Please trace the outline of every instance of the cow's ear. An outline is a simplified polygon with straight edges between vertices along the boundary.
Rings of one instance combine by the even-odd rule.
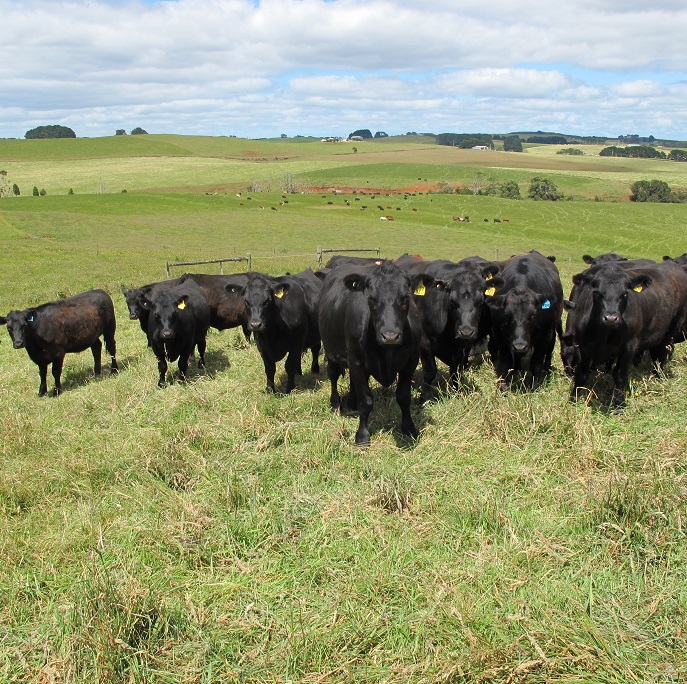
[[[488,264],[481,269],[482,276],[485,280],[490,281],[498,274],[500,270],[498,266],[494,264]]]
[[[665,255],[662,257],[663,261],[669,261],[673,259],[670,256],[666,255]]]
[[[232,295],[243,296],[245,292],[245,288],[239,285],[230,283],[225,286],[225,291]]]
[[[497,289],[505,284],[503,278],[498,277],[494,277],[486,282],[486,287],[484,293],[486,297],[490,298],[496,296]]]
[[[594,264],[594,258],[590,255],[586,254],[582,256],[582,258],[583,262],[592,265]]]
[[[556,256],[554,255],[550,255],[545,258],[554,264],[556,260]]]
[[[635,292],[640,293],[653,282],[651,276],[646,274],[642,274],[634,277],[630,280],[629,288]]]
[[[5,325],[7,321],[7,318],[3,316],[0,316],[0,325]]]
[[[278,299],[283,298],[288,291],[290,287],[290,283],[286,282],[282,282],[275,286],[272,291],[274,296]]]
[[[326,268],[315,271],[314,270],[314,274],[319,280],[324,281],[324,280],[330,271],[331,273],[331,269],[327,269]]]
[[[427,289],[432,287],[436,281],[432,276],[425,274],[419,274],[411,277],[411,287],[414,295],[419,296],[425,296]]]
[[[589,279],[587,275],[583,273],[573,275],[572,280],[573,284],[577,286],[581,286],[587,283]]]
[[[351,274],[344,277],[343,281],[346,288],[350,290],[359,292],[364,290],[365,286],[365,278],[359,274]]]
[[[576,306],[576,303],[572,301],[565,299],[564,298],[563,303],[564,309],[569,312],[575,310]]]
[[[128,292],[127,288],[125,288],[122,284],[121,287],[121,292],[126,296]]]

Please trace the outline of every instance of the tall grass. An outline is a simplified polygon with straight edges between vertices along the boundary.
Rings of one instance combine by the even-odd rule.
[[[557,255],[567,288],[584,252],[616,251],[656,257],[684,251],[683,207],[584,202],[545,204],[449,195],[386,198],[397,221],[380,223],[374,201],[361,211],[352,196],[288,195],[289,205],[280,205],[281,193],[210,195],[200,192],[28,198],[0,200],[0,265],[4,274],[0,312],[103,285],[115,298],[121,374],[94,380],[89,353],[68,356],[59,399],[37,399],[38,372],[25,353],[0,340],[0,680],[11,682],[441,682],[679,682],[686,678],[687,619],[685,519],[687,515],[685,351],[678,346],[668,378],[655,380],[636,368],[634,395],[620,414],[568,401],[569,383],[558,362],[551,378],[535,393],[500,394],[488,362],[471,368],[462,391],[449,393],[443,371],[437,401],[412,409],[421,437],[415,444],[402,437],[393,392],[375,387],[371,446],[363,451],[352,446],[357,419],[329,413],[327,380],[307,374],[290,396],[267,396],[259,353],[236,330],[209,334],[206,372],[192,370],[189,382],[158,389],[156,363],[136,322],[129,321],[118,286],[160,279],[166,258],[206,258],[253,251],[257,268],[275,273],[314,265],[314,246],[381,245],[386,256],[418,251],[429,257],[508,254],[535,248]],[[468,213],[474,222],[460,225],[451,216]],[[493,224],[491,218],[507,215],[509,224]]]

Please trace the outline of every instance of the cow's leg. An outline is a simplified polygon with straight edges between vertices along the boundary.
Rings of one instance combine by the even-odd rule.
[[[178,368],[180,379],[185,382],[187,379],[187,375],[190,355],[185,353],[181,353],[178,360]]]
[[[94,361],[94,373],[96,377],[100,377],[102,369],[101,362],[102,348],[102,344],[99,338],[98,338],[91,347],[91,349]]]
[[[626,399],[626,393],[628,386],[630,369],[636,350],[636,344],[631,347],[629,346],[619,354],[619,357],[613,370],[614,390],[612,401],[612,408],[621,408],[625,405]]]
[[[61,375],[63,367],[64,355],[54,360],[52,364],[52,374],[54,379],[55,385],[53,396],[58,396],[62,392],[61,379]]]
[[[373,400],[372,393],[369,386],[369,377],[359,365],[355,364],[350,364],[350,377],[351,387],[355,389],[355,394],[357,398],[357,406],[359,414],[359,426],[355,438],[355,442],[356,446],[367,446],[370,442],[370,435],[368,425],[368,421],[373,405]]]
[[[321,347],[321,342],[318,340],[311,348],[312,356],[311,373],[315,374],[319,374],[320,370],[319,359],[319,355]]]
[[[550,362],[553,345],[547,340],[545,345],[535,345],[532,354],[530,361],[531,379],[531,386],[533,390],[538,388],[542,382],[545,375],[550,369]],[[553,341],[555,344],[555,337]]]
[[[435,357],[428,344],[421,345],[420,353],[422,361],[422,388],[420,398],[422,403],[430,402],[433,397],[433,384],[436,378],[438,371]]]
[[[493,347],[496,351],[496,357],[494,363],[495,370],[497,378],[497,386],[500,391],[504,392],[508,390],[513,374],[512,361],[511,354],[497,347]]]
[[[285,369],[287,376],[287,380],[286,393],[290,393],[295,388],[296,384],[295,379],[296,375],[302,375],[301,358],[302,358],[300,345],[299,347],[291,350],[288,355],[285,362]]]
[[[160,356],[162,357],[158,357],[158,367],[159,375],[158,386],[161,388],[165,386],[166,376],[168,368],[168,365],[164,356]]]
[[[589,390],[586,386],[593,362],[593,358],[590,354],[581,352],[580,357],[574,369],[573,385],[570,398],[572,402],[580,399],[587,399],[589,395]]]
[[[106,350],[111,357],[111,373],[114,374],[118,373],[118,365],[116,359],[116,343],[114,334],[114,330],[107,330],[104,334],[104,338]]]
[[[47,393],[47,374],[48,364],[39,364],[39,371],[40,379],[39,392],[38,396],[41,397],[45,396]]]
[[[247,344],[250,344],[251,338],[251,332],[248,327],[246,323],[243,323],[241,327]]]
[[[418,437],[418,432],[412,419],[410,410],[411,398],[411,390],[412,378],[418,362],[417,355],[404,367],[400,371],[398,377],[396,389],[396,399],[401,411],[401,429],[403,434],[415,439]]]
[[[327,366],[327,376],[331,383],[330,404],[333,412],[338,413],[340,412],[341,400],[338,390],[338,381],[342,374],[342,368],[337,364],[329,360]]]
[[[263,361],[267,384],[266,387],[266,393],[276,393],[276,389],[274,381],[276,370],[276,363],[265,355],[263,355]]]
[[[198,368],[205,368],[205,361],[204,357],[206,349],[206,337],[202,335],[196,342],[198,353]]]

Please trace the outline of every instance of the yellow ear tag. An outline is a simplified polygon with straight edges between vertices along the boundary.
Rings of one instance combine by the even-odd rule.
[[[285,291],[284,289],[279,289],[279,290],[275,292],[275,297],[279,298],[280,299],[284,297]]]
[[[642,292],[643,288],[643,286],[639,285],[635,287],[634,286],[633,291],[634,291],[638,293]]]
[[[186,308],[186,304],[184,300],[183,300],[178,304],[177,308],[180,310],[184,310]]]
[[[486,290],[485,291],[485,295],[488,296],[493,296],[495,293],[496,292],[496,288],[492,286]]]
[[[421,281],[416,287],[413,293],[414,295],[423,296],[426,294],[426,289],[425,285]]]
[[[487,281],[492,280],[493,278],[493,274],[489,273],[485,279]]]

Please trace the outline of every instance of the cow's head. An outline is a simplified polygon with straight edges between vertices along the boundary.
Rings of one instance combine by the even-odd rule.
[[[623,317],[630,295],[640,294],[645,288],[651,285],[652,281],[651,275],[612,267],[594,269],[573,276],[573,282],[576,286],[589,288],[592,294],[593,302],[593,315],[602,326],[609,328],[616,328],[621,326],[623,322]]]
[[[165,341],[170,341],[175,338],[178,330],[178,323],[180,316],[185,316],[189,306],[189,295],[172,292],[166,292],[159,295],[154,299],[151,305],[151,315],[154,317],[159,329],[160,338]]]
[[[121,286],[121,290],[124,296],[129,312],[129,317],[132,321],[138,319],[144,307],[142,306],[141,301],[142,290],[138,288],[127,289],[123,286]]]
[[[471,269],[456,274],[450,282],[448,289],[450,296],[450,307],[449,314],[455,339],[465,341],[476,340],[478,336],[480,323],[486,299],[495,295],[498,287],[503,286],[503,279],[494,276],[498,271],[498,267],[489,265],[476,271]]]
[[[0,317],[0,324],[6,324],[15,349],[19,349],[24,347],[26,343],[26,339],[28,330],[35,323],[38,313],[34,308],[20,311],[14,310],[9,312],[6,317]]]
[[[491,313],[494,326],[508,342],[512,355],[521,356],[531,351],[532,336],[538,321],[547,318],[556,307],[556,298],[552,295],[539,294],[528,288],[520,286],[500,295],[496,294],[486,299]]]
[[[386,261],[381,266],[372,268],[368,272],[349,274],[344,277],[344,285],[351,291],[361,293],[366,299],[370,314],[370,323],[374,331],[376,341],[380,346],[398,345],[402,344],[413,296],[420,297],[426,296],[427,288],[432,286],[435,281],[429,276],[422,274],[411,277],[390,261]]]
[[[268,328],[272,319],[276,316],[281,301],[289,290],[291,286],[289,282],[284,282],[259,274],[253,274],[245,285],[233,284],[227,284],[224,289],[231,295],[239,297],[244,300],[247,312],[247,328],[252,332],[263,332]]]

